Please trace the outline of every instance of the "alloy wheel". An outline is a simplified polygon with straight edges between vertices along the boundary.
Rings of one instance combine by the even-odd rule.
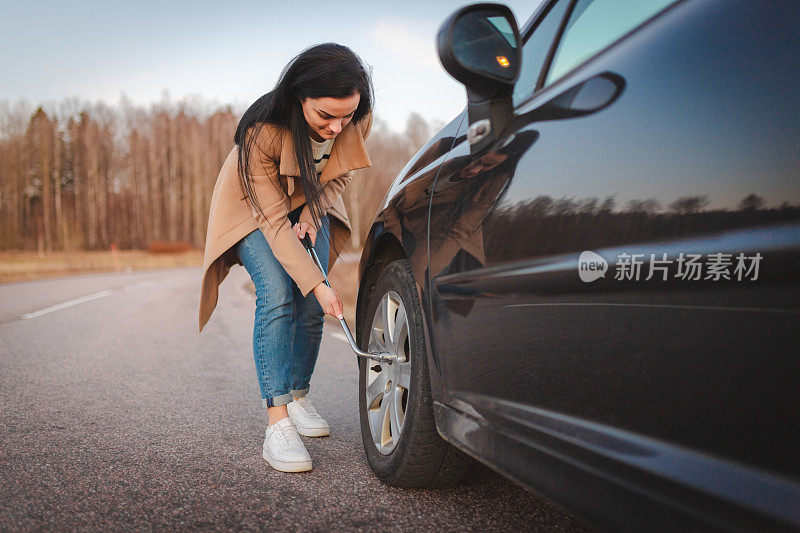
[[[373,443],[381,454],[387,455],[393,451],[401,436],[405,420],[408,401],[411,376],[409,325],[405,307],[399,294],[392,289],[382,296],[373,318],[369,336],[369,352],[388,352],[397,357],[396,361],[391,364],[368,361],[365,367],[367,387],[365,391],[368,420]]]

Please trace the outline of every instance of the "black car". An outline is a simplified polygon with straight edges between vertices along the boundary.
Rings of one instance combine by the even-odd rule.
[[[361,431],[368,461],[379,479],[397,486],[441,486],[461,480],[474,458],[594,522],[622,529],[794,529],[800,525],[800,75],[800,1],[547,0],[520,30],[507,6],[481,3],[460,9],[443,24],[438,36],[439,57],[446,71],[466,85],[467,107],[413,157],[395,179],[370,229],[360,264],[356,330],[361,349],[396,354],[393,364],[360,360]]]

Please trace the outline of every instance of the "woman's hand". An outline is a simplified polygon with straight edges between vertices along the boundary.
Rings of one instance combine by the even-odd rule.
[[[322,282],[317,285],[313,290],[314,295],[317,299],[325,313],[340,319],[343,318],[343,305],[336,291]]]
[[[309,223],[305,221],[297,222],[293,227],[293,229],[297,235],[298,239],[302,239],[307,232],[308,234],[313,246],[315,242],[317,234],[317,230],[314,225]]]

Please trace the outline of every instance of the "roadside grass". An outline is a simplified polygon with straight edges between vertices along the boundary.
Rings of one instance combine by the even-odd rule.
[[[118,250],[110,251],[46,252],[41,254],[35,251],[0,251],[0,283],[3,283],[69,276],[83,273],[122,272],[179,267],[202,266],[202,250],[192,250],[175,253],[151,253],[146,250]]]

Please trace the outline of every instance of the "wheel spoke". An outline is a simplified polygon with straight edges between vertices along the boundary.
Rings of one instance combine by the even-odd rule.
[[[384,431],[386,419],[390,411],[390,405],[394,403],[393,398],[391,394],[384,394],[378,414],[377,418],[376,429],[374,435],[377,439],[377,442],[382,445],[384,441]]]
[[[391,393],[386,395],[392,398],[391,404],[389,407],[389,418],[393,443],[391,444],[396,444],[400,437],[401,431],[399,421],[399,415],[398,411],[400,408],[400,404],[397,400],[396,395],[397,391],[393,384]]]
[[[386,346],[383,339],[383,331],[381,310],[379,305],[379,308],[373,320],[370,334],[369,349],[372,351],[386,351]]]
[[[386,381],[386,371],[381,371],[366,389],[366,402],[368,409],[372,406],[376,398],[384,392]]]
[[[398,385],[408,390],[410,387],[410,383],[411,363],[397,363],[397,375]]]
[[[373,441],[380,450],[381,437],[382,429],[382,421],[379,410],[368,410],[369,421],[371,432],[373,437]]]
[[[395,387],[396,394],[395,403],[396,407],[396,411],[398,424],[401,432],[402,432],[405,420],[405,411],[403,403],[403,399],[404,389],[400,387]]]
[[[392,336],[392,346],[394,349],[394,354],[400,355],[403,351],[404,342],[408,332],[406,322],[406,314],[403,304],[399,305],[399,306],[393,327]]]
[[[391,339],[390,314],[390,308],[391,302],[388,292],[382,299],[380,306],[381,310],[381,324],[383,331],[385,341],[387,346],[391,345],[392,340]]]

